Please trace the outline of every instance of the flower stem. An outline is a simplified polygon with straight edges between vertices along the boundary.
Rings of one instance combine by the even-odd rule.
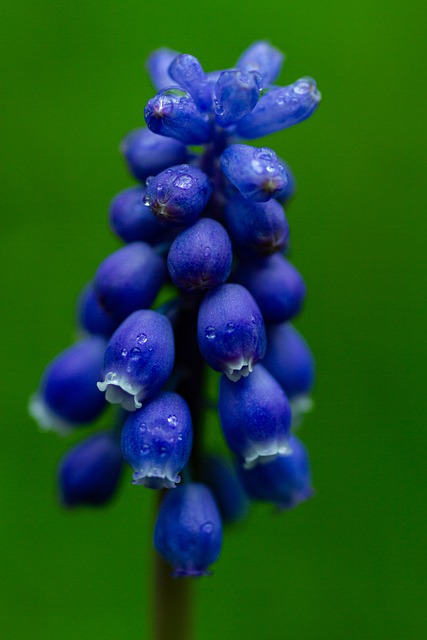
[[[156,552],[154,562],[154,596],[152,640],[193,640],[193,617],[192,596],[194,581],[188,578],[181,579],[171,577],[171,566]]]

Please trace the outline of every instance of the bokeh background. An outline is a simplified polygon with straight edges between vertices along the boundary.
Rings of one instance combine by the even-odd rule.
[[[277,516],[268,505],[255,507],[247,521],[226,534],[222,556],[212,577],[196,583],[196,636],[202,640],[253,638],[300,640],[426,638],[426,324],[426,35],[423,31],[423,2],[378,0],[267,3],[218,0],[214,3],[79,0],[69,3],[47,0],[3,0],[0,23],[2,88],[1,179],[1,385],[2,425],[0,474],[1,530],[0,636],[7,639],[130,640],[149,637],[153,494],[131,486],[127,475],[118,501],[104,511],[63,512],[56,503],[55,466],[69,443],[51,434],[42,435],[27,414],[27,403],[47,362],[73,340],[74,300],[101,260],[118,246],[105,222],[112,195],[131,184],[117,147],[125,133],[143,123],[143,104],[153,93],[143,67],[149,51],[163,45],[198,56],[207,70],[229,67],[252,41],[265,37],[288,54],[281,80],[286,84],[305,74],[315,77],[323,94],[323,105],[311,120],[264,140],[290,163],[298,179],[298,196],[287,211],[292,230],[293,260],[306,278],[310,296],[298,325],[312,346],[317,362],[316,408],[300,432],[311,453],[316,497],[295,511]]]

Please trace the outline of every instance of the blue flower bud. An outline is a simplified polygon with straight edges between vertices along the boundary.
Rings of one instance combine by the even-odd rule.
[[[289,225],[282,207],[274,198],[264,203],[256,203],[237,194],[226,204],[225,213],[225,222],[232,238],[235,242],[241,255],[249,257],[264,257],[286,248],[289,241]]]
[[[186,466],[191,452],[192,442],[192,427],[190,411],[184,399],[176,393],[168,392],[163,392],[154,398],[144,403],[141,409],[129,415],[125,423],[122,433],[122,446],[123,456],[134,470],[133,483],[154,489],[167,488],[174,488],[180,481],[179,472]]]
[[[190,94],[198,108],[203,111],[211,109],[212,105],[212,94],[208,79],[199,61],[194,56],[187,54],[180,54],[174,59],[169,68],[169,74],[178,85],[184,89]]]
[[[159,510],[154,532],[154,545],[157,550],[174,568],[174,576],[182,577],[187,576],[197,577],[210,574],[208,567],[218,559],[222,543],[222,524],[216,503],[210,491],[204,484],[192,483],[168,492],[165,496]]]
[[[288,399],[279,384],[262,365],[258,364],[249,377],[242,378],[237,382],[232,382],[223,375],[220,382],[219,397],[219,413],[223,433],[227,443],[231,450],[244,460],[245,466],[249,467],[259,462],[262,457],[271,457],[280,454],[286,454],[289,450],[289,437],[291,421],[291,411]]]
[[[239,283],[248,289],[256,301],[266,322],[270,323],[286,322],[299,313],[304,301],[306,292],[305,284],[298,270],[287,260],[279,254],[275,254],[270,257],[252,264],[241,264],[236,270],[234,278]]]
[[[168,89],[159,93],[146,104],[144,114],[147,125],[153,133],[174,138],[185,144],[198,145],[210,142],[214,136],[214,130],[212,122],[208,114],[200,111],[194,101],[188,93],[179,89]]]
[[[279,76],[282,66],[284,58],[284,54],[274,47],[265,41],[257,41],[250,46],[240,57],[236,65],[240,69],[247,71],[256,71],[261,75],[263,82],[263,87],[273,82]]]
[[[199,308],[198,321],[198,342],[201,353],[211,367],[216,370],[224,372],[230,380],[235,381],[250,374],[255,364],[264,356],[266,347],[266,339],[264,323],[259,308],[250,293],[242,286],[235,284],[225,284],[210,291],[205,295]]]
[[[252,468],[238,468],[240,479],[248,495],[254,500],[273,502],[279,509],[289,509],[310,498],[314,494],[311,482],[311,475],[308,455],[305,446],[292,434],[289,441],[291,450],[290,454],[278,456],[274,460],[259,464]]]
[[[308,394],[311,390],[314,383],[315,372],[313,356],[306,342],[299,332],[291,324],[278,324],[267,327],[267,348],[263,364],[283,387],[289,399]]]
[[[179,53],[166,47],[162,47],[152,52],[147,60],[146,66],[152,82],[155,88],[159,90],[169,87],[175,84],[169,74],[169,67],[175,58]]]
[[[234,124],[253,110],[259,98],[261,87],[261,76],[255,71],[248,71],[232,70],[222,72],[216,84],[214,93],[215,113],[215,117],[216,121],[220,126],[225,127]]]
[[[241,193],[245,197],[257,202],[265,202],[284,189],[287,183],[287,176],[283,164],[279,161],[275,152],[268,148],[256,148],[251,146],[239,144],[233,144],[226,148],[221,157],[221,166],[224,173],[229,180]]]
[[[131,411],[141,407],[142,400],[154,396],[166,382],[171,374],[174,362],[174,338],[171,323],[166,317],[157,312],[150,310],[141,310],[133,313],[121,324],[111,338],[106,350],[104,364],[104,380],[97,383],[100,391],[106,392],[106,399],[113,404],[121,404],[124,409]]]
[[[165,279],[167,273],[165,262],[148,244],[141,242],[135,242],[127,245],[114,252],[101,263],[95,275],[95,288],[98,299],[104,310],[114,319],[120,321],[136,310],[150,307],[158,293]]]
[[[305,120],[315,111],[321,99],[321,94],[317,89],[315,81],[310,78],[303,78],[298,80],[294,84],[284,87],[275,87],[261,97],[253,111],[238,123],[237,131],[240,136],[251,139],[261,137],[282,130]]]
[[[126,189],[117,194],[110,205],[109,220],[111,229],[126,243],[141,241],[149,243],[154,243],[162,240],[166,233],[164,226],[156,218],[148,208],[144,204],[145,188],[138,186]]]
[[[123,469],[123,461],[120,447],[114,436],[109,432],[102,432],[94,435],[71,449],[61,461],[58,473],[58,478],[61,500],[65,506],[74,507],[83,505],[100,506],[109,502],[116,492]]]
[[[148,128],[140,128],[131,132],[125,137],[120,146],[120,149],[126,160],[129,170],[134,177],[142,182],[150,175],[155,175],[169,166],[186,162],[188,158],[188,153],[185,145],[173,138],[168,138],[154,134]]]
[[[206,174],[196,167],[185,164],[172,167],[147,180],[147,189],[144,204],[151,209],[159,219],[166,223],[172,224],[187,225],[193,223],[198,218],[205,207],[212,192],[212,184]]]
[[[91,334],[98,335],[109,338],[116,329],[118,325],[103,309],[100,305],[98,300],[92,283],[89,283],[83,290],[78,301],[77,320],[80,327],[85,331]]]
[[[203,459],[201,471],[201,479],[211,490],[217,503],[222,518],[225,523],[231,524],[243,519],[247,516],[249,505],[248,497],[242,486],[240,481],[232,466],[223,456],[215,455],[209,455]]]
[[[290,201],[294,197],[296,190],[296,180],[294,175],[289,165],[282,159],[280,160],[284,167],[288,180],[287,184],[284,189],[277,193],[275,197],[277,201],[284,205]]]
[[[193,225],[179,234],[172,244],[168,255],[167,264],[171,278],[175,285],[183,291],[191,291],[199,289],[208,289],[218,286],[226,281],[230,273],[232,265],[232,247],[228,234],[221,224],[209,218],[202,218]]]
[[[61,353],[49,364],[44,373],[39,390],[31,400],[29,410],[34,419],[45,429],[54,429],[62,433],[66,433],[75,426],[91,422],[100,415],[105,406],[105,402],[103,397],[95,387],[101,371],[106,345],[105,340],[98,336],[91,336],[80,341]]]

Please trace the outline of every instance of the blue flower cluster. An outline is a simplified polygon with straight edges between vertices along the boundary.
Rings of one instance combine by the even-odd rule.
[[[274,85],[282,66],[283,54],[263,40],[246,49],[232,69],[206,73],[195,57],[161,48],[150,56],[147,67],[158,93],[145,105],[146,127],[131,132],[121,144],[123,156],[138,185],[122,191],[112,201],[109,215],[110,227],[125,245],[104,259],[79,298],[78,325],[84,337],[57,357],[45,370],[39,389],[31,400],[30,411],[43,428],[68,433],[99,418],[108,403],[118,406],[113,429],[101,431],[80,443],[61,462],[58,478],[62,502],[68,506],[105,504],[114,495],[120,480],[124,460],[133,468],[133,484],[166,491],[161,503],[154,532],[154,545],[180,576],[203,576],[220,554],[223,520],[230,522],[245,515],[249,499],[271,502],[283,509],[294,507],[312,494],[309,463],[305,447],[291,431],[309,407],[315,369],[310,349],[291,323],[303,305],[306,291],[302,276],[284,255],[289,247],[289,226],[283,207],[294,195],[295,181],[288,165],[271,148],[260,148],[241,142],[281,130],[307,119],[319,105],[320,95],[312,78],[304,78],[284,87]],[[202,440],[203,376],[207,364],[220,374],[218,409],[224,439],[233,455],[234,465],[205,451]],[[165,283],[174,293],[161,307],[155,302]]]

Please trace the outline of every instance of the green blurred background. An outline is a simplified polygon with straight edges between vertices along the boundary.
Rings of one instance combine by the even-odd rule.
[[[425,186],[426,33],[422,31],[424,3],[378,0],[268,3],[218,0],[214,3],[75,0],[72,4],[50,0],[5,0],[2,4],[1,35],[2,46],[1,221],[2,388],[0,637],[8,639],[147,639],[150,610],[152,494],[131,486],[127,475],[120,498],[104,511],[65,513],[57,506],[54,480],[56,463],[69,444],[54,435],[41,435],[25,410],[46,363],[73,340],[74,300],[102,258],[118,246],[106,224],[107,205],[115,193],[131,184],[117,150],[124,133],[142,124],[143,104],[153,93],[143,67],[149,51],[163,45],[198,56],[207,71],[230,66],[252,41],[265,37],[288,54],[281,80],[286,84],[305,74],[315,77],[323,94],[323,105],[310,121],[264,140],[291,164],[298,179],[299,194],[287,213],[292,227],[293,260],[305,277],[310,294],[299,325],[317,357],[316,409],[300,432],[310,451],[317,494],[314,500],[278,518],[267,505],[254,508],[248,521],[226,534],[222,556],[212,577],[196,584],[196,637],[203,640],[257,638],[299,640],[421,639],[427,637],[426,538],[426,245]]]

